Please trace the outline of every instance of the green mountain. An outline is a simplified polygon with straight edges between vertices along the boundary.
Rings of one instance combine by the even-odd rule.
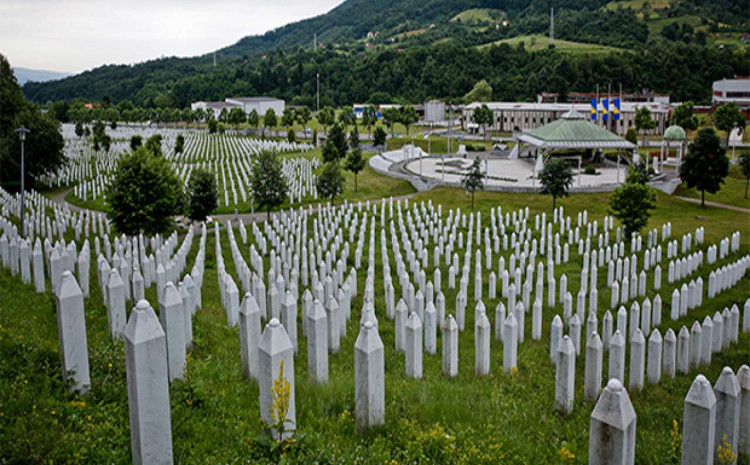
[[[746,0],[653,0],[653,5],[644,0],[554,0],[556,37],[565,43],[559,51],[525,42],[524,38],[548,34],[550,0],[348,0],[324,15],[293,23],[260,35],[246,37],[216,52],[218,66],[213,67],[213,53],[191,58],[164,58],[133,65],[109,65],[49,83],[27,83],[23,89],[28,99],[41,103],[60,100],[129,101],[139,106],[182,107],[195,100],[222,99],[232,94],[271,94],[299,105],[314,103],[317,73],[321,81],[321,104],[350,104],[354,102],[395,100],[416,101],[426,98],[457,98],[463,96],[477,80],[486,79],[492,84],[496,99],[532,99],[539,90],[565,91],[589,90],[598,83],[622,83],[625,89],[639,90],[643,87],[673,94],[677,99],[706,100],[711,79],[747,73],[748,54],[739,37],[750,25]],[[314,33],[322,46],[314,54],[312,47]]]

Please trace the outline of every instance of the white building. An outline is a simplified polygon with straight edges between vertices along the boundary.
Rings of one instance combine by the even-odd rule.
[[[246,114],[249,114],[254,109],[262,118],[268,109],[273,109],[277,116],[280,116],[283,112],[285,108],[285,102],[284,100],[271,97],[260,96],[258,97],[234,97],[225,99],[226,103],[242,107]]]
[[[563,115],[573,109],[586,115],[590,115],[591,104],[503,102],[487,102],[486,105],[494,112],[494,124],[487,130],[502,132],[512,132],[533,129],[559,119]],[[609,129],[616,134],[624,137],[630,127],[635,127],[635,110],[641,107],[648,107],[657,126],[652,132],[658,134],[662,134],[669,124],[669,105],[662,103],[623,102],[621,105],[620,120],[612,120],[610,114]],[[461,118],[462,127],[471,133],[481,133],[482,128],[473,121],[473,110],[484,104],[476,102],[463,107]],[[605,123],[600,113],[595,123],[605,128]]]
[[[432,123],[433,122],[441,122],[445,120],[445,102],[438,100],[431,100],[424,103],[424,121]]]
[[[239,106],[233,103],[223,102],[213,102],[199,101],[197,102],[191,103],[191,110],[195,111],[199,109],[203,110],[207,112],[212,112],[216,118],[218,117],[220,112],[225,109],[228,113],[232,108]]]
[[[750,108],[750,77],[743,79],[726,79],[719,81],[715,81],[712,86],[712,103],[715,105],[722,105],[727,103],[734,102],[739,108]]]

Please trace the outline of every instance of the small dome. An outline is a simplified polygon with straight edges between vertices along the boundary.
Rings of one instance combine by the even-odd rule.
[[[686,140],[686,134],[683,128],[677,125],[673,125],[668,127],[665,132],[663,136],[665,140],[674,141],[679,141]]]

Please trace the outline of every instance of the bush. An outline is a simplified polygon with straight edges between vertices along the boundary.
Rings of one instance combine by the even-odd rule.
[[[584,174],[590,175],[594,175],[597,174],[596,170],[594,166],[588,165],[590,166],[586,166],[584,170]]]
[[[218,193],[214,175],[210,172],[201,168],[198,168],[193,171],[188,185],[189,195],[189,215],[191,220],[198,221],[202,221],[218,207]]]

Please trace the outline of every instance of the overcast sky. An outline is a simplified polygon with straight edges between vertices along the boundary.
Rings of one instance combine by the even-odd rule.
[[[339,4],[342,0],[78,0],[0,0],[0,52],[8,58],[12,66],[76,73],[105,64],[133,63],[163,56],[192,56],[208,52],[234,43],[244,36],[262,33],[294,21],[322,14]]]

